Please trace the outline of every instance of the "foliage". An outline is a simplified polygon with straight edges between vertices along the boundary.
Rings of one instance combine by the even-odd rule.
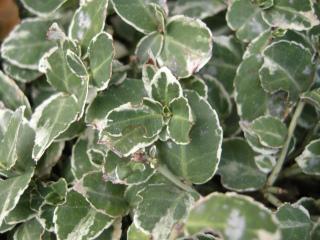
[[[22,20],[1,43],[0,100],[0,239],[44,239],[73,240],[77,239],[180,240],[220,239],[233,240],[317,240],[320,235],[320,68],[320,6],[317,0],[66,0],[48,1],[20,0],[19,5]]]

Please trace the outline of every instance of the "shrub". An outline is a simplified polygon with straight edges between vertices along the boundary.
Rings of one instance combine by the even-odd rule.
[[[61,0],[51,1],[21,0],[19,4],[22,20],[1,43],[2,69],[0,73],[0,232],[3,239],[48,239],[71,240],[103,239],[154,240],[196,240],[205,239],[248,240],[315,240],[320,238],[319,178],[320,174],[320,79],[318,73],[320,38],[320,7],[316,0],[178,0]]]

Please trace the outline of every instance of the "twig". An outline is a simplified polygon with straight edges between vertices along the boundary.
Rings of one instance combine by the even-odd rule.
[[[267,186],[272,186],[275,182],[276,181],[285,161],[290,143],[294,133],[297,123],[298,120],[301,114],[304,107],[305,103],[300,101],[295,111],[289,126],[288,133],[286,140],[276,164],[267,181]]]

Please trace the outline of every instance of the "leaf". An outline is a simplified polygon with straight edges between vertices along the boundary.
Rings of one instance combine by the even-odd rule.
[[[90,43],[91,39],[99,33],[104,29],[106,16],[107,12],[108,0],[94,0],[90,1],[87,1],[78,8],[74,15],[70,24],[68,33],[69,37],[74,40],[78,40],[82,48],[86,50]]]
[[[286,203],[279,208],[276,213],[276,216],[280,223],[280,228],[282,232],[282,235],[283,239],[301,240],[305,240],[310,239],[310,233],[312,225],[308,211],[303,207],[301,206],[298,207],[290,204]]]
[[[170,103],[169,108],[172,115],[169,121],[167,129],[168,134],[173,141],[177,144],[181,144],[185,145],[190,143],[191,140],[189,136],[190,131],[194,123],[194,121],[191,108],[189,104],[187,99],[184,97],[178,97],[180,98],[173,99]]]
[[[125,185],[115,184],[104,180],[103,174],[99,172],[94,172],[86,175],[82,178],[83,193],[82,193],[90,204],[96,209],[101,212],[110,216],[115,217],[121,216],[126,214],[128,210],[128,204],[124,198]]]
[[[150,235],[145,233],[141,230],[136,227],[134,223],[130,225],[128,230],[127,233],[127,239],[130,240],[148,240],[150,239]]]
[[[304,150],[295,160],[303,172],[308,175],[320,175],[320,138],[316,140],[312,141],[306,146]]]
[[[236,35],[241,41],[248,42],[252,40],[260,34],[269,28],[268,24],[264,20],[262,17],[262,9],[254,5],[251,0],[233,0],[229,6],[226,17],[228,26],[233,30],[236,31]]]
[[[258,71],[262,64],[261,60],[257,56],[253,55],[243,60],[238,69],[237,74],[235,78],[235,99],[237,106],[237,111],[241,119],[251,121],[255,119],[260,116],[264,115],[267,111],[267,101],[268,97],[266,93],[261,86]],[[250,91],[247,90],[250,89]]]
[[[53,86],[56,90],[72,94],[78,95],[80,89],[83,84],[83,79],[75,74],[72,70],[68,65],[67,60],[67,52],[61,47],[56,47],[44,55],[40,62],[39,70],[43,73],[45,73],[47,78],[48,83]],[[64,48],[68,48],[66,46],[67,42],[64,42]]]
[[[35,80],[41,76],[41,73],[37,70],[32,70],[18,67],[8,62],[4,62],[3,65],[3,71],[9,76],[15,80],[24,83],[28,83]]]
[[[129,0],[131,1],[123,0],[112,0],[113,7],[117,14],[128,24],[132,26],[137,30],[141,32],[146,34],[155,31],[159,30],[163,30],[163,27],[165,15],[164,10],[160,7],[162,0]]]
[[[46,150],[44,154],[37,163],[36,169],[35,171],[35,175],[41,178],[45,176],[49,176],[53,168],[59,160],[61,158],[63,150],[65,146],[64,142],[53,142],[50,147]]]
[[[37,107],[32,117],[31,122],[33,126],[36,130],[36,134],[35,143],[33,150],[33,157],[37,162],[43,154],[45,150],[49,147],[56,137],[57,137],[69,127],[71,123],[75,121],[79,113],[78,103],[76,99],[72,94],[71,96],[60,94],[59,93],[55,95],[44,101],[41,105]]]
[[[79,138],[75,144],[72,149],[71,162],[71,171],[73,175],[76,179],[81,179],[85,174],[89,172],[96,171],[97,169],[90,160],[91,155],[90,157],[89,151],[90,141],[93,137],[92,136],[92,132],[88,131],[85,134]]]
[[[252,130],[254,134],[256,134],[260,141],[262,145],[266,147],[275,148],[279,148],[283,146],[285,142],[288,132],[286,125],[283,123],[277,118],[276,118],[269,116],[263,116],[256,119],[251,123],[250,130]]]
[[[216,110],[218,114],[220,119],[224,119],[228,117],[231,114],[232,110],[232,103],[231,98],[229,94],[226,90],[222,83],[213,77],[209,76],[210,75],[205,75],[204,78],[206,80],[206,84],[208,88],[208,101],[212,107]]]
[[[186,227],[189,233],[194,234],[203,229],[212,230],[219,233],[224,239],[235,239],[240,240],[255,239],[260,240],[267,239],[278,240],[282,239],[278,226],[278,222],[269,210],[261,204],[246,196],[238,195],[234,193],[229,193],[225,194],[219,193],[212,193],[199,201],[191,211],[187,222],[186,223]]]
[[[102,122],[107,115],[111,110],[120,106],[126,103],[130,102],[134,105],[138,104],[142,101],[143,97],[146,97],[146,93],[141,80],[135,79],[128,79],[118,86],[110,86],[106,91],[98,93],[97,97],[93,101],[88,107],[86,112],[85,121],[90,124],[92,124],[99,129],[101,128]]]
[[[255,162],[260,171],[264,173],[270,173],[276,164],[276,160],[274,156],[270,155],[263,155],[263,154],[255,157]]]
[[[21,0],[22,3],[25,8],[30,12],[34,14],[39,16],[46,17],[56,12],[67,0],[63,0],[47,1],[46,2],[37,0]]]
[[[253,55],[261,55],[261,54],[265,48],[269,45],[273,38],[273,32],[269,29],[263,32],[250,42],[247,47],[246,50],[243,55],[243,59],[245,59]]]
[[[317,108],[319,111],[320,107],[320,88],[318,88],[311,91],[307,92],[306,92],[301,95],[301,99],[306,102],[311,104]]]
[[[161,66],[166,66],[171,70],[173,74],[179,78],[186,78],[197,72],[210,60],[212,53],[212,36],[211,32],[205,24],[200,20],[182,16],[174,16],[169,20],[166,28],[164,44],[162,51],[157,60]],[[197,36],[195,37],[189,37],[191,36]]]
[[[55,206],[63,203],[66,197],[67,193],[67,183],[65,179],[61,177],[58,181],[54,182],[45,183],[41,184],[38,186],[38,190],[41,196],[44,200],[45,205],[46,204]]]
[[[29,117],[31,114],[31,107],[28,99],[25,95],[16,84],[14,81],[5,75],[4,75],[2,71],[0,71],[0,99],[5,105],[7,107],[13,110],[14,110],[21,106],[25,106],[25,115]]]
[[[19,223],[25,222],[32,218],[36,213],[35,211],[31,209],[30,204],[31,194],[32,188],[29,187],[21,196],[17,204],[14,208],[5,218],[4,222],[8,224],[13,225]]]
[[[258,169],[255,160],[255,154],[246,141],[240,138],[234,138],[225,140],[222,146],[222,151],[221,160],[219,166],[219,173],[221,176],[221,180],[224,187],[231,190],[243,192],[248,191],[253,191],[259,189],[263,187],[266,181],[266,175]]]
[[[190,136],[191,142],[187,145],[178,145],[171,141],[163,142],[159,142],[157,145],[159,149],[159,158],[161,162],[165,163],[174,174],[185,179],[186,180],[196,184],[200,184],[208,181],[215,173],[220,159],[222,139],[222,132],[216,112],[211,107],[207,101],[200,97],[194,91],[188,91],[186,96],[191,107],[195,121],[195,125],[191,128]]]
[[[150,185],[138,194],[141,198],[141,199],[134,213],[134,222],[138,229],[144,230],[142,232],[150,233],[154,239],[162,240],[166,240],[172,229],[175,224],[184,222],[191,207],[194,201],[190,194],[175,187],[171,185],[165,184],[159,184],[157,185]]]
[[[20,129],[22,124],[25,107],[20,107],[13,113],[11,117],[5,133],[0,143],[0,169],[3,170],[10,170],[15,164],[18,159],[18,154],[17,150],[18,140],[21,135]]]
[[[54,46],[54,43],[47,40],[46,37],[46,33],[52,23],[51,21],[40,19],[35,18],[33,19],[27,19],[22,21],[21,24],[16,27],[3,42],[1,48],[2,58],[14,65],[15,65],[21,68],[25,68],[33,70],[37,70],[39,61],[44,54],[50,49]]]
[[[178,80],[174,77],[169,69],[165,67],[159,69],[154,76],[151,82],[151,96],[154,100],[159,102],[164,106],[169,106],[170,102],[174,99],[182,96],[182,89],[180,84]]]
[[[164,124],[163,119],[162,112],[162,108],[161,104],[151,99],[144,98],[143,105],[134,106],[130,103],[119,106],[121,107],[116,108],[109,112],[106,118],[106,125],[104,131],[108,133],[109,135],[117,137],[121,136],[125,133],[132,128],[138,128],[143,127],[144,131],[143,136],[145,138],[151,138],[159,134]]]
[[[137,45],[135,52],[137,56],[140,63],[144,63],[148,62],[149,59],[156,59],[159,55],[161,52],[163,45],[164,40],[164,36],[161,34],[157,32],[152,32],[141,39]]]
[[[110,151],[108,153],[104,167],[104,172],[105,178],[116,184],[134,185],[139,184],[145,182],[152,177],[156,170],[152,168],[147,164],[142,162],[137,162],[131,159],[123,158],[118,157],[117,155]],[[139,152],[138,155],[139,157]]]
[[[90,65],[92,77],[92,85],[98,88],[98,90],[103,90],[107,88],[109,84],[111,78],[112,70],[112,61],[114,57],[114,49],[112,36],[105,32],[101,32],[92,39],[88,48]]]
[[[54,217],[55,231],[57,234],[58,240],[71,240],[75,239],[80,240],[94,239],[103,232],[103,230],[112,224],[113,219],[104,214],[100,213],[93,208],[89,204],[82,195],[72,190],[68,192],[66,201],[64,204],[57,207],[54,213]]]
[[[233,94],[232,93],[234,89],[233,83],[234,85],[234,79],[236,75],[237,69],[242,60],[243,50],[243,46],[239,40],[232,36],[214,36],[214,42],[212,52],[213,57],[204,67],[200,72],[203,75],[209,75],[212,77],[214,77],[222,84],[229,94]]]
[[[44,234],[44,230],[37,220],[35,218],[32,219],[24,223],[18,227],[14,234],[13,239],[16,240],[30,240],[41,239],[42,235]]]
[[[197,76],[194,76],[184,79],[181,80],[180,83],[185,89],[192,90],[196,91],[199,95],[200,96],[206,99],[208,98],[208,87],[204,80],[201,78]]]
[[[292,41],[290,42],[283,40],[269,45],[263,52],[264,63],[261,68],[259,73],[262,86],[265,90],[271,93],[274,93],[280,90],[283,90],[288,92],[292,101],[296,100],[299,94],[307,90],[313,81],[314,71],[314,67],[311,61],[311,53],[303,46]]]
[[[22,175],[10,178],[5,180],[1,180],[0,183],[1,194],[0,197],[0,227],[3,222],[5,218],[17,205],[21,196],[27,188],[30,182],[33,175],[33,171],[29,171],[31,172],[27,172]]]
[[[226,5],[223,0],[200,0],[196,1],[184,0],[178,0],[174,5],[173,9],[172,11],[173,15],[185,15],[190,17],[203,19],[209,17],[213,16],[226,9]]]
[[[278,27],[284,29],[291,29],[299,31],[311,29],[314,26],[319,24],[319,21],[316,16],[313,8],[313,4],[311,0],[307,0],[302,2],[298,0],[289,1],[283,0],[279,0],[274,3],[273,7],[262,13],[263,18],[270,26],[274,27]]]
[[[125,133],[120,136],[114,136],[108,135],[107,131],[102,131],[100,134],[100,142],[101,144],[105,144],[108,148],[119,156],[122,157],[127,157],[136,152],[140,149],[147,147],[151,145],[156,141],[157,141],[159,136],[157,135],[153,137],[149,138],[144,137],[145,133],[145,129],[143,125],[131,128],[128,128]]]

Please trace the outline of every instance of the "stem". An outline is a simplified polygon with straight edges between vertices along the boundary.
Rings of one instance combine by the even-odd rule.
[[[163,165],[159,165],[156,169],[157,169],[157,171],[173,183],[178,187],[188,192],[193,193],[197,193],[198,196],[200,194],[194,189],[190,186],[184,183],[173,174],[167,167]]]
[[[282,149],[278,160],[274,168],[267,181],[267,186],[272,186],[275,182],[282,168],[286,158],[289,146],[295,130],[297,123],[298,120],[301,114],[304,107],[305,103],[300,101],[295,111],[289,126],[288,133],[285,143]]]
[[[288,192],[284,189],[277,187],[269,187],[265,189],[266,193],[269,193],[278,195],[287,193]]]
[[[270,203],[276,207],[280,207],[282,204],[282,202],[276,197],[272,194],[270,193],[265,193],[264,196],[268,201]]]

